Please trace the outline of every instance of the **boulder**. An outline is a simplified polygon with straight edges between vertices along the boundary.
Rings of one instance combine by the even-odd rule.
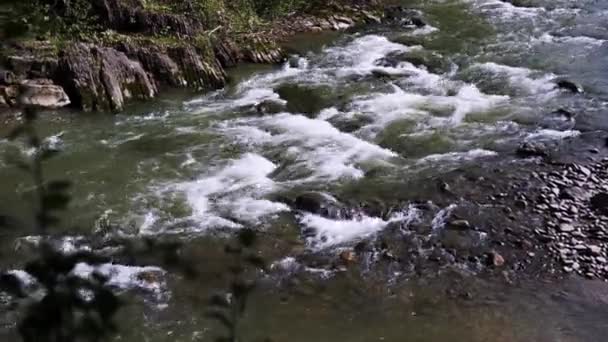
[[[287,101],[287,110],[293,113],[301,113],[311,117],[313,117],[323,109],[332,106],[332,101],[329,90],[324,87],[316,87],[304,86],[293,84],[286,84],[278,87],[275,90],[283,100]]]
[[[127,99],[150,99],[156,95],[157,89],[139,62],[128,58],[124,53],[111,48],[103,48],[79,43],[68,48],[60,55],[59,66],[56,82],[62,86],[75,105],[86,111],[97,110],[109,110],[121,111]]]
[[[169,48],[167,52],[171,59],[178,64],[187,83],[189,87],[204,89],[215,89],[224,86],[226,82],[226,75],[224,70],[221,66],[217,59],[212,56],[202,56],[193,46],[183,45]]]
[[[447,60],[440,55],[426,50],[413,50],[408,52],[401,52],[389,54],[375,63],[377,65],[387,67],[397,67],[400,63],[405,62],[409,63],[418,68],[426,68],[429,72],[437,74],[442,74],[450,71],[451,65],[448,60]]]
[[[518,156],[525,157],[539,156],[543,156],[543,157],[548,155],[547,151],[547,147],[545,144],[537,142],[524,142],[517,148],[516,153]]]
[[[258,114],[263,115],[274,114],[279,113],[285,111],[286,108],[284,103],[280,101],[274,100],[264,100],[256,105],[255,107]]]
[[[176,62],[169,57],[167,53],[158,47],[154,46],[141,46],[134,44],[123,43],[122,43],[117,46],[118,50],[123,52],[130,58],[138,60],[146,71],[147,71],[152,75],[157,86],[161,86],[164,85],[172,87],[184,87],[187,83],[179,66]]]
[[[552,112],[552,114],[560,116],[562,116],[568,119],[572,119],[576,117],[577,114],[576,113],[569,110],[562,108],[560,108]]]
[[[407,7],[398,5],[396,6],[390,6],[385,9],[385,20],[390,23],[397,24],[404,26],[408,26],[423,27],[427,25],[425,21],[422,16],[421,12],[417,10],[409,9]]]
[[[346,211],[337,199],[325,193],[319,192],[306,192],[297,196],[294,202],[295,209],[315,214],[332,219],[344,219],[346,215]]]
[[[571,81],[565,80],[559,80],[555,83],[559,89],[561,89],[569,91],[573,93],[583,93],[584,89],[579,85]]]
[[[40,79],[38,80],[26,80],[20,84],[18,101],[20,105],[47,108],[60,108],[70,104],[70,100],[62,87],[53,84],[51,80],[45,79]]]
[[[590,198],[590,203],[592,208],[597,211],[608,214],[608,193],[604,192],[603,192],[596,194]]]

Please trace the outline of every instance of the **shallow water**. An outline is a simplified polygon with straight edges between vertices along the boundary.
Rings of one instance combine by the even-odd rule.
[[[65,220],[69,236],[99,234],[131,239],[177,237],[189,244],[201,269],[219,270],[226,264],[218,247],[226,235],[245,226],[253,226],[271,237],[264,250],[271,262],[281,265],[293,255],[294,246],[309,253],[335,253],[362,240],[369,240],[392,223],[417,214],[406,208],[387,217],[363,216],[348,220],[332,220],[317,215],[297,213],[277,198],[308,190],[320,190],[349,202],[418,200],[429,184],[452,170],[471,168],[488,162],[511,163],[516,146],[523,141],[570,142],[589,132],[608,129],[607,108],[608,1],[526,1],[526,8],[499,1],[471,0],[467,1],[422,1],[412,4],[423,11],[430,25],[422,29],[389,26],[371,27],[339,35],[305,36],[291,43],[294,55],[287,64],[274,67],[244,66],[232,72],[233,83],[225,89],[205,94],[168,93],[153,103],[135,104],[119,116],[45,112],[39,127],[63,153],[47,165],[48,178],[67,178],[75,182],[74,202]],[[304,269],[304,292],[271,277],[268,288],[279,286],[282,296],[259,291],[245,323],[247,332],[276,340],[503,341],[599,341],[608,329],[601,318],[607,288],[580,280],[569,283],[532,283],[514,287],[495,281],[464,277],[474,293],[471,300],[446,296],[447,277],[418,282],[409,278],[364,276]],[[167,281],[152,291],[124,283],[146,300],[126,309],[129,324],[142,324],[146,329],[124,332],[124,340],[173,341],[210,340],[210,324],[203,319],[204,299],[218,281],[191,284],[170,273]],[[17,169],[0,161],[2,210],[26,216],[30,185]],[[287,102],[284,112],[260,115],[255,106],[267,100]],[[577,82],[586,90],[579,96],[556,88],[555,81],[563,78]],[[26,153],[22,146],[0,140],[2,153]],[[12,248],[15,239],[29,234],[16,231],[3,240],[3,248]],[[574,120],[551,113],[562,107],[578,114]],[[18,258],[8,256],[1,262],[9,268],[19,268]],[[438,214],[432,228],[441,229],[443,215]],[[590,299],[586,292],[589,287],[603,300]]]

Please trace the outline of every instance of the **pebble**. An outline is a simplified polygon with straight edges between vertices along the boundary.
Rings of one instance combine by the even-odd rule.
[[[571,224],[567,223],[563,223],[559,225],[559,230],[562,232],[571,232],[575,230],[575,227]]]
[[[590,245],[589,247],[588,245],[588,250],[591,254],[596,255],[597,255],[601,254],[602,250],[602,248],[598,246]]]
[[[491,264],[496,267],[500,267],[504,265],[505,264],[505,260],[503,256],[502,256],[498,253],[495,251],[491,251],[490,254]]]

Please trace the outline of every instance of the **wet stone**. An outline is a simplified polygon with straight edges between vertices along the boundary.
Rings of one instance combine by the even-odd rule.
[[[602,250],[603,249],[599,246],[598,246],[590,245],[592,246],[588,246],[588,251],[593,255],[597,255],[601,254]]]

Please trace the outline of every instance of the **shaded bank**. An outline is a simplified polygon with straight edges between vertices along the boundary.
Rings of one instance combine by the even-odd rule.
[[[16,106],[20,102],[54,108],[69,105],[85,111],[122,111],[125,102],[132,99],[143,100],[154,98],[164,88],[173,87],[205,90],[222,88],[227,82],[225,69],[243,62],[275,64],[284,60],[285,54],[278,42],[296,33],[346,29],[360,23],[381,21],[374,1],[343,1],[326,4],[265,4],[262,0],[238,6],[229,2],[184,2],[178,1],[152,2],[137,0],[96,0],[92,1],[79,1],[87,15],[75,20],[76,24],[64,24],[58,28],[51,25],[38,27],[35,36],[4,44],[0,76],[0,107]],[[57,18],[45,20],[66,22],[75,15],[70,12],[76,10],[56,5],[48,10],[56,12]],[[44,6],[35,2],[32,6]]]

